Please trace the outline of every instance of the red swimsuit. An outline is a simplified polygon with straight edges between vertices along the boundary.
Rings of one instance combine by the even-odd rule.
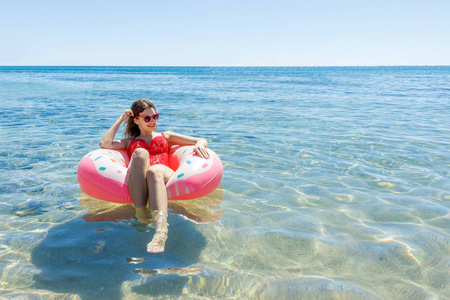
[[[130,158],[134,152],[137,148],[143,148],[147,150],[149,154],[150,166],[158,164],[163,164],[161,165],[169,166],[168,161],[169,151],[169,147],[168,142],[166,138],[162,132],[161,136],[157,136],[151,139],[149,147],[146,141],[142,139],[134,139],[131,141],[127,151]]]

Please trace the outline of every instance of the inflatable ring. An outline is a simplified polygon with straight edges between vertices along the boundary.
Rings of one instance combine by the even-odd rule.
[[[214,151],[207,149],[210,156],[207,160],[200,157],[194,153],[193,146],[177,146],[171,148],[169,155],[169,167],[175,172],[166,184],[167,194],[169,200],[185,200],[199,198],[207,195],[217,188],[221,180],[223,173],[223,166],[219,157]],[[117,203],[132,203],[127,185],[129,157],[126,151],[122,150],[115,150],[99,149],[88,153],[80,161],[77,168],[77,178],[81,188],[85,193],[92,197],[99,199]]]

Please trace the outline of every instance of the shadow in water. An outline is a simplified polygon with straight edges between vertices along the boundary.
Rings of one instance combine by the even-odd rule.
[[[158,254],[151,254],[146,252],[146,246],[154,234],[154,229],[140,224],[134,221],[101,222],[87,222],[81,218],[56,226],[49,231],[46,237],[33,251],[31,255],[32,263],[42,272],[34,276],[35,288],[61,293],[70,293],[77,294],[83,299],[122,299],[123,289],[131,288],[133,293],[151,295],[181,295],[184,286],[190,278],[171,273],[154,275],[141,286],[137,282],[143,277],[142,270],[166,270],[172,268],[185,268],[197,263],[201,251],[206,245],[206,241],[203,235],[197,231],[195,224],[186,220],[180,216],[171,214],[168,219],[169,225],[169,234],[164,253]],[[124,287],[123,282],[135,282],[130,286]],[[129,212],[129,208],[123,211]]]

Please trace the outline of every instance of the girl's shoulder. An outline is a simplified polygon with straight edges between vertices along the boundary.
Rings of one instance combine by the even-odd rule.
[[[161,133],[165,138],[166,136],[166,139],[170,139],[173,135],[175,135],[177,134],[171,131],[165,131]]]

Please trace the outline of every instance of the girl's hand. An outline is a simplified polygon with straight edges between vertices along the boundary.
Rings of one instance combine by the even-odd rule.
[[[194,149],[193,151],[198,155],[203,158],[208,159],[210,157],[209,154],[206,149],[203,145],[195,145]]]
[[[124,110],[124,111],[120,118],[121,122],[123,122],[129,119],[130,117],[134,116],[133,111],[130,109],[126,109],[128,110]]]

